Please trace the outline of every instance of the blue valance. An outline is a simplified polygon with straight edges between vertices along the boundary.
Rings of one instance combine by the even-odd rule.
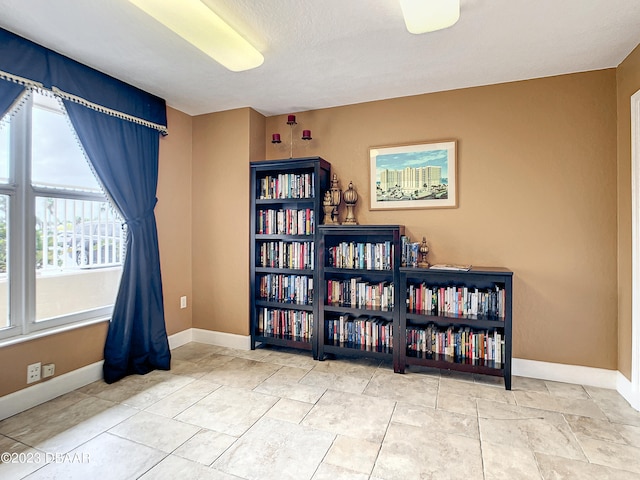
[[[166,102],[162,99],[41,46],[3,29],[0,29],[0,70],[21,77],[40,83],[47,89],[57,89],[95,104],[159,125],[166,127]]]

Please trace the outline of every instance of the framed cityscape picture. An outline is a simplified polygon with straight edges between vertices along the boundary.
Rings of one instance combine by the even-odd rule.
[[[369,148],[370,162],[370,210],[419,208],[448,208],[457,207],[457,183],[456,140],[443,141],[394,146],[374,147]]]

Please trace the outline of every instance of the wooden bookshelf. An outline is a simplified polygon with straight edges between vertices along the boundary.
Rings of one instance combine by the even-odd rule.
[[[326,355],[341,355],[355,357],[370,357],[394,361],[394,371],[399,371],[398,342],[399,311],[398,304],[399,269],[401,260],[400,239],[404,232],[404,226],[394,225],[323,225],[318,228],[319,277],[317,290],[318,316],[318,359],[323,360]]]
[[[399,338],[398,371],[404,372],[406,365],[418,365],[490,375],[503,376],[506,390],[511,390],[512,334],[512,272],[504,268],[486,267],[473,267],[467,271],[436,270],[413,268],[400,268],[400,284],[403,300],[399,318]]]
[[[317,359],[317,326],[318,312],[315,289],[318,284],[317,252],[318,225],[322,222],[322,200],[324,192],[329,188],[330,164],[319,156],[284,160],[251,162],[250,167],[250,325],[252,350],[261,343],[310,350]]]
[[[474,267],[467,271],[439,270],[402,267],[402,239],[406,230],[400,225],[322,225],[322,199],[330,184],[330,164],[319,157],[251,162],[250,257],[250,328],[252,349],[261,344],[287,346],[311,351],[315,359],[322,360],[329,356],[368,357],[391,361],[395,372],[404,373],[407,365],[417,365],[504,377],[505,389],[511,390],[512,332],[512,272],[504,268]]]

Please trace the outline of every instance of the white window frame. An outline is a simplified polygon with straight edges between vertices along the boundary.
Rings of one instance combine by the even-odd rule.
[[[49,319],[36,321],[36,262],[35,199],[39,196],[104,202],[109,200],[101,193],[75,192],[31,186],[31,160],[33,95],[27,92],[21,101],[22,105],[12,116],[10,129],[9,172],[9,184],[0,184],[0,194],[9,195],[8,246],[8,276],[7,280],[9,291],[9,326],[0,330],[0,346],[32,338],[46,331],[57,331],[59,327],[80,326],[110,319],[113,308],[113,304],[80,312],[76,312]]]

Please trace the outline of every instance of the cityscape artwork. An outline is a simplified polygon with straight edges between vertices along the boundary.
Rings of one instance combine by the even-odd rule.
[[[456,141],[441,141],[407,145],[379,147],[370,148],[370,210],[416,208],[457,207],[456,168]]]

